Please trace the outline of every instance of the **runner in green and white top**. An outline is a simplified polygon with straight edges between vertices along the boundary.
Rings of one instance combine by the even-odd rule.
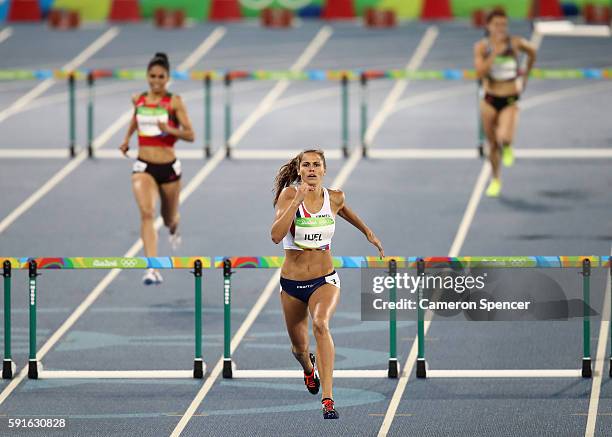
[[[487,17],[487,29],[488,37],[477,42],[474,47],[474,62],[478,78],[482,80],[485,93],[483,99],[480,103],[480,110],[483,128],[489,144],[489,158],[491,163],[493,176],[485,194],[490,197],[498,197],[501,191],[500,160],[507,167],[513,166],[514,158],[511,146],[518,121],[519,109],[517,103],[521,93],[525,88],[528,76],[535,62],[536,48],[522,37],[512,36],[508,33],[508,20],[503,8],[494,8]],[[519,56],[521,52],[526,54],[527,58],[526,70],[521,80],[519,65]]]

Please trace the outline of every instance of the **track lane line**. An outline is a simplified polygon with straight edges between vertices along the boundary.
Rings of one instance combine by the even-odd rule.
[[[85,150],[81,150],[76,157],[64,166],[16,208],[7,215],[0,223],[0,235],[22,215],[26,212],[71,173],[87,159],[87,154]],[[122,114],[96,138],[94,139],[93,148],[98,149],[113,137],[112,136],[131,120],[133,109],[131,108]],[[204,41],[197,49],[200,59],[206,55],[214,45],[207,42],[212,41],[218,42],[225,33],[225,27],[217,27]],[[199,60],[189,56],[185,61],[178,66],[178,69],[182,69],[186,66],[192,65]],[[205,51],[202,47],[206,47]]]
[[[62,70],[70,71],[78,67],[106,45],[119,34],[120,30],[116,27],[111,27],[91,44],[73,59],[63,66]],[[46,91],[57,82],[55,79],[46,79],[14,102],[7,108],[0,112],[0,123],[4,121],[12,115],[18,112],[31,103],[35,99]]]
[[[278,285],[280,278],[280,269],[277,269],[270,278],[263,291],[247,316],[232,338],[230,350],[233,353],[240,343],[250,328],[261,311],[267,303],[274,291],[278,289]],[[172,432],[170,437],[178,437],[189,423],[190,419],[196,415],[196,411],[210,391],[223,369],[223,356],[221,356],[204,383]],[[330,186],[336,188],[341,188],[348,178],[358,163],[362,158],[362,154],[360,150],[354,148],[348,160],[343,166]],[[431,36],[430,27],[425,33],[420,43],[412,57],[408,65],[413,65],[417,69],[427,53],[423,53],[422,46],[429,46]],[[397,95],[396,101],[400,96],[395,86],[390,92],[387,99],[392,95]],[[380,111],[386,111],[385,106]]]

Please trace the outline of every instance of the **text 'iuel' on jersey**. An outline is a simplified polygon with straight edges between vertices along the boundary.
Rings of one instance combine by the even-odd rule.
[[[328,250],[331,248],[331,243],[335,230],[335,219],[332,212],[329,191],[325,188],[323,188],[324,199],[322,209],[316,213],[310,213],[306,208],[303,201],[299,206],[289,232],[283,240],[283,245],[284,249],[299,250],[309,249]]]

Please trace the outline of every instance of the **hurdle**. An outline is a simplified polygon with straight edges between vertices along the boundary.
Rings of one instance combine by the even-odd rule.
[[[356,79],[359,75],[355,72],[350,70],[318,70],[296,71],[270,71],[259,70],[255,71],[226,71],[223,81],[225,90],[224,113],[224,145],[226,158],[231,158],[234,154],[233,148],[234,148],[232,116],[233,99],[232,94],[232,84],[237,81],[254,80],[296,81],[335,81],[339,82],[341,89],[340,97],[341,109],[340,119],[341,131],[340,147],[342,155],[347,158],[350,152],[349,139],[349,82]]]
[[[120,257],[75,257],[73,258],[1,258],[4,267],[5,351],[3,366],[3,378],[10,379],[15,373],[10,350],[10,283],[12,267],[28,271],[29,315],[29,346],[28,379],[111,379],[152,378],[160,379],[173,378],[191,378],[202,379],[207,369],[202,357],[202,284],[203,270],[211,267],[210,257],[136,257],[132,258]],[[93,370],[45,370],[37,356],[37,316],[38,282],[39,271],[47,269],[103,269],[110,270],[133,269],[149,269],[147,268],[166,269],[194,269],[190,272],[194,275],[194,343],[195,355],[192,370],[107,370],[103,371]]]
[[[604,256],[524,256],[521,257],[440,257],[420,258],[417,262],[417,275],[425,277],[427,268],[440,268],[457,266],[462,267],[491,268],[555,268],[559,269],[570,268],[579,269],[582,276],[583,308],[583,352],[581,369],[460,369],[454,370],[444,369],[429,370],[425,355],[425,310],[419,305],[417,309],[417,343],[416,378],[574,378],[579,377],[592,378],[590,307],[591,269],[597,267],[609,267],[612,276],[612,257]],[[423,296],[424,288],[419,287],[417,291],[419,301]],[[611,355],[609,376],[612,377],[612,357]],[[612,329],[609,335],[612,342]],[[610,296],[610,289],[605,292]]]
[[[2,379],[11,379],[15,373],[16,369],[16,366],[12,359],[11,344],[11,285],[12,265],[11,260],[6,259],[3,263],[4,293],[4,353],[2,375]]]
[[[203,86],[203,124],[204,138],[202,150],[197,159],[209,158],[213,155],[212,136],[212,94],[211,90],[213,82],[223,82],[225,90],[224,104],[224,145],[226,157],[250,157],[258,154],[251,151],[235,151],[232,142],[232,84],[238,80],[311,81],[327,81],[338,82],[341,88],[340,97],[340,148],[329,152],[338,152],[346,159],[351,151],[349,136],[349,112],[350,86],[351,82],[359,82],[359,140],[363,157],[374,156],[377,150],[371,150],[366,134],[368,127],[368,84],[373,80],[450,81],[470,81],[477,82],[476,72],[472,69],[414,70],[333,70],[312,69],[301,71],[269,70],[243,71],[207,70],[171,71],[171,79],[179,81],[200,81]],[[87,88],[87,155],[92,159],[96,153],[93,136],[94,128],[95,84],[101,79],[128,80],[146,81],[146,71],[141,69],[95,69],[91,70],[79,69],[68,71],[53,69],[26,70],[22,69],[0,69],[0,81],[27,80],[43,80],[48,79],[67,80],[68,96],[68,156],[73,158],[80,152],[76,142],[76,82],[86,80]],[[544,80],[612,80],[612,68],[539,69],[534,67],[530,73],[530,78]],[[478,127],[477,156],[483,157],[485,154],[482,129]],[[45,155],[46,149],[34,153]],[[56,156],[63,158],[65,154]]]
[[[244,370],[238,368],[231,355],[231,279],[234,269],[265,268],[280,268],[284,260],[282,256],[259,256],[255,257],[214,257],[214,268],[223,270],[224,333],[223,378],[229,379],[234,378],[302,378],[304,373],[300,370]],[[334,370],[333,374],[334,378],[398,378],[400,370],[400,364],[397,357],[397,323],[396,310],[389,310],[389,354],[388,365],[386,369]],[[387,274],[394,279],[398,264],[403,265],[407,260],[403,257],[387,257],[383,259],[376,257],[352,256],[333,256],[333,267],[337,269],[358,268],[388,268]],[[395,281],[390,293],[391,298],[395,300],[396,286]]]

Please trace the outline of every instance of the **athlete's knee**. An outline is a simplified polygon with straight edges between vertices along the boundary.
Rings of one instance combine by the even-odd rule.
[[[155,210],[152,208],[146,207],[144,208],[140,208],[140,212],[141,218],[144,221],[154,220],[155,218]]]
[[[329,334],[329,322],[326,318],[320,317],[316,317],[314,318],[313,319],[313,332],[315,336],[320,336]]]

